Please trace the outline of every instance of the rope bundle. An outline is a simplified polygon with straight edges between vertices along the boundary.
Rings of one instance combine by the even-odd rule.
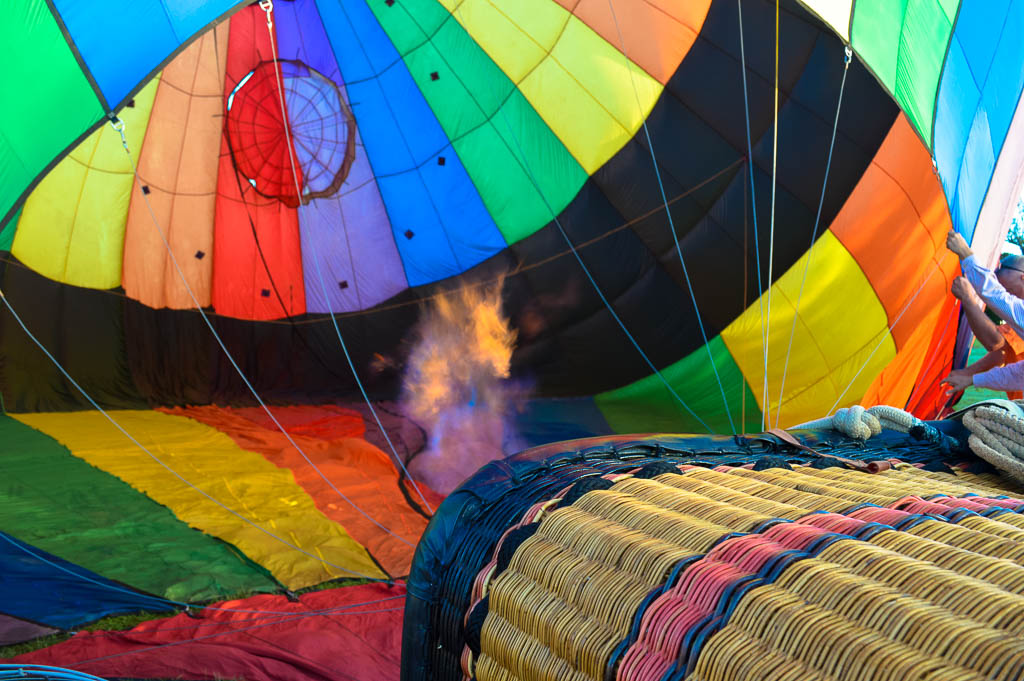
[[[1024,485],[1024,412],[1018,404],[1004,400],[993,400],[977,405],[963,413],[963,423],[971,433],[967,444],[975,454],[993,465],[1012,480]],[[939,444],[945,449],[956,448],[951,438],[942,436],[937,430],[905,411],[894,407],[881,405],[868,408],[856,405],[849,408],[839,409],[834,415],[803,424],[795,428],[831,428],[857,440],[865,440],[878,435],[885,429],[913,434],[917,437]]]
[[[976,454],[990,463],[1013,480],[1024,484],[1024,419],[998,407],[982,406],[965,414],[963,418],[964,425],[972,432],[968,444]]]
[[[834,415],[796,426],[797,429],[832,428],[854,439],[865,440],[880,434],[883,428],[905,433],[915,426],[923,424],[920,420],[903,410],[894,407],[881,405],[866,409],[858,404],[848,408],[840,408]]]

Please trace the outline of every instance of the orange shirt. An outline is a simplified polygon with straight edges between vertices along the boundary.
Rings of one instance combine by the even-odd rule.
[[[1003,348],[1004,365],[1006,365],[1024,360],[1024,341],[1009,325],[1004,323],[996,327],[1005,340],[1005,344]],[[1007,394],[1010,400],[1024,399],[1024,393],[1017,391],[1008,391]]]

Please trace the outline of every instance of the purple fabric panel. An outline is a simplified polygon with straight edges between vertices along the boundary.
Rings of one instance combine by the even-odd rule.
[[[277,40],[278,58],[298,60],[315,69],[338,84],[342,85],[339,69],[315,4],[314,0],[295,0],[295,2],[274,3],[274,16]]]
[[[302,174],[305,190],[316,193],[322,192],[329,187],[344,163],[349,126],[347,117],[343,112],[340,91],[329,81],[313,76],[303,69],[300,73],[286,75],[284,79],[293,145]]]
[[[356,130],[356,157],[338,194],[299,207],[299,218],[307,308],[308,312],[345,312],[366,309],[404,290],[408,284],[386,212],[370,163]],[[276,3],[275,11],[279,58],[298,59],[330,79],[337,85],[343,100],[348,104],[348,96],[314,0],[298,0],[293,3]],[[324,112],[310,113],[309,101],[322,107],[325,102],[308,96],[300,106],[297,94],[294,106],[302,120],[292,123],[301,127],[303,140],[296,140],[296,152],[300,163],[312,178],[321,171],[324,160],[332,158],[331,147],[315,147],[312,120],[324,116]],[[317,272],[317,259],[327,295],[325,300]]]
[[[0,646],[16,644],[50,634],[57,633],[58,630],[43,626],[5,615],[0,614]]]

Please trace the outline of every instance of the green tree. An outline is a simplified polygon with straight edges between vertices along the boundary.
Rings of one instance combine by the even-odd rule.
[[[1024,253],[1024,198],[1018,200],[1015,214],[1011,221],[1006,240],[1018,246]]]

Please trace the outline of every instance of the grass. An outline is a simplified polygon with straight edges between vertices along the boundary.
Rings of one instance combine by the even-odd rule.
[[[1006,392],[998,392],[973,386],[969,386],[964,392],[961,398],[954,406],[955,410],[963,409],[984,400],[996,398],[1006,399]],[[975,340],[972,345],[967,364],[971,364],[981,359],[987,352],[983,346]]]

